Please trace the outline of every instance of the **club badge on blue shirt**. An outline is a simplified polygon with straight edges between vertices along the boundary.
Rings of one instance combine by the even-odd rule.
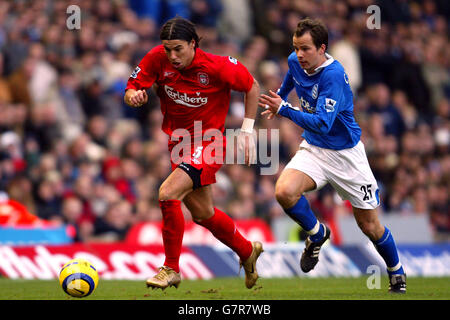
[[[312,89],[311,94],[311,95],[313,99],[317,99],[318,93],[318,84],[315,84]]]

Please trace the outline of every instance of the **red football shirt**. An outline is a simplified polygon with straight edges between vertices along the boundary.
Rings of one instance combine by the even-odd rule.
[[[126,89],[133,89],[140,90],[150,88],[155,82],[158,86],[157,94],[161,102],[161,110],[164,116],[161,129],[171,137],[175,129],[187,129],[194,138],[194,121],[201,121],[202,132],[212,128],[224,131],[225,120],[229,107],[231,90],[247,92],[251,89],[253,82],[253,77],[243,65],[234,58],[214,55],[197,48],[192,63],[182,70],[178,70],[173,67],[166,56],[163,45],[159,45],[147,53],[129,78]]]

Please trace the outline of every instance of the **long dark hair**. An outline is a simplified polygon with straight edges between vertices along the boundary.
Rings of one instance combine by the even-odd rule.
[[[178,16],[177,16],[167,21],[162,27],[160,34],[160,40],[184,40],[191,43],[191,39],[195,41],[195,48],[198,48],[200,39],[196,31],[195,26],[192,22],[188,20]]]

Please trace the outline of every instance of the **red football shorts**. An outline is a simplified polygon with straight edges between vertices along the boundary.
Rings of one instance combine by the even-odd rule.
[[[182,142],[174,142],[169,139],[169,149],[171,161],[172,171],[178,167],[187,173],[191,178],[194,184],[194,189],[211,184],[216,183],[216,173],[221,167],[225,161],[226,151],[226,139],[224,135],[222,139],[214,139],[211,141],[199,141],[198,143],[190,144],[186,144]]]

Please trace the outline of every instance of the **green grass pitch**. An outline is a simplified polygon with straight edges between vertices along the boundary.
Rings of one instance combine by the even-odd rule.
[[[450,300],[450,277],[438,277],[434,278],[412,277],[407,280],[407,293],[403,295],[396,295],[387,293],[388,281],[387,276],[383,276],[380,289],[369,290],[366,285],[367,277],[351,278],[274,278],[268,279],[260,278],[253,289],[245,289],[243,278],[217,278],[210,280],[183,280],[178,289],[172,287],[165,290],[157,290],[147,289],[144,281],[108,280],[100,280],[95,292],[82,300]],[[0,278],[0,300],[80,300],[64,293],[57,280],[15,280]]]

